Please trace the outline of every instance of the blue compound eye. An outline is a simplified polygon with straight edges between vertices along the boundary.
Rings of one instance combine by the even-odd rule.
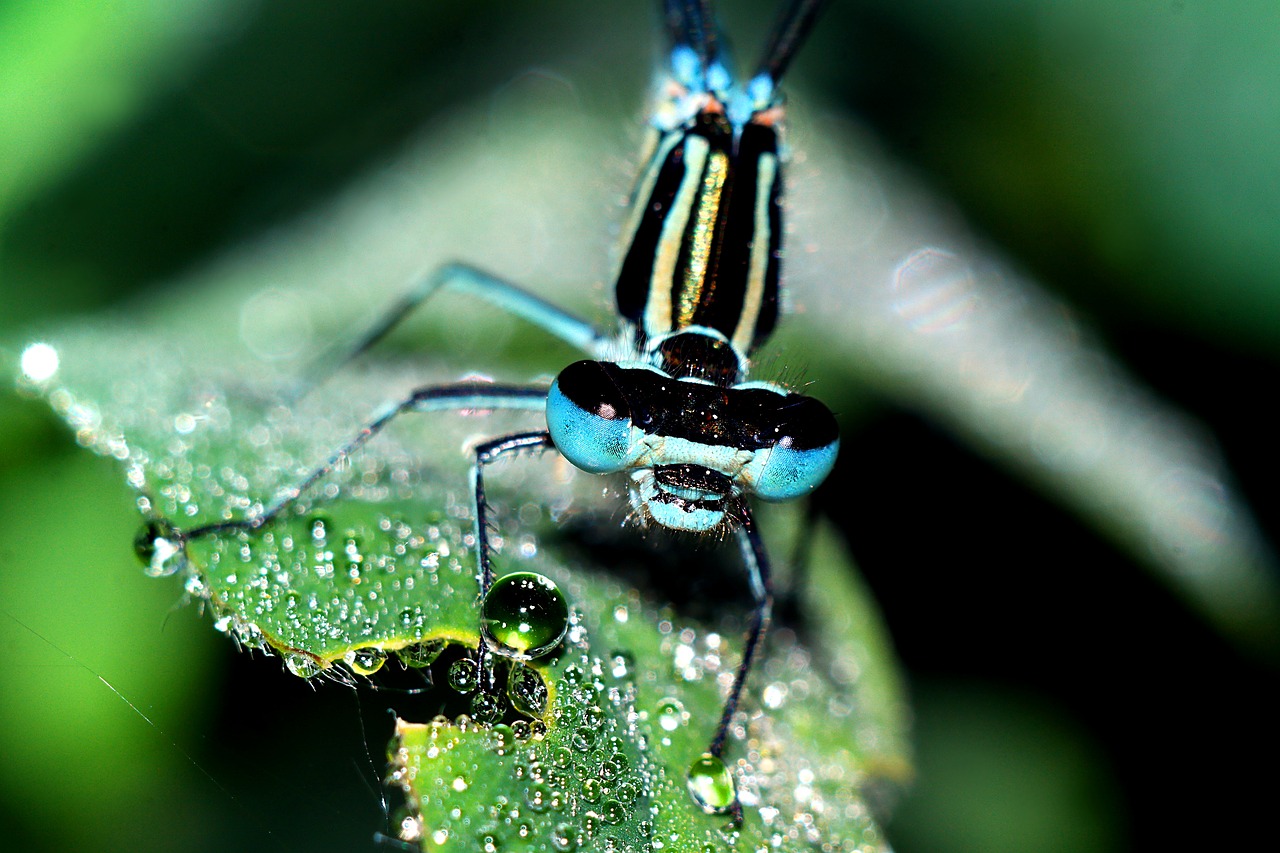
[[[557,449],[576,467],[592,473],[613,473],[626,469],[631,462],[631,406],[617,382],[617,367],[611,363],[591,361],[579,361],[565,368],[552,385],[547,397],[546,414],[548,430]]]
[[[835,463],[839,444],[838,427],[832,413],[820,401],[799,395],[787,395],[777,412],[771,431],[775,438],[770,449],[764,451],[768,456],[753,485],[755,495],[766,501],[786,501],[808,494],[827,477]]]

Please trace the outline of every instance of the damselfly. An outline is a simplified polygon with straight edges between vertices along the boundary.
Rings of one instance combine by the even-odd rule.
[[[548,388],[474,382],[421,387],[389,407],[259,515],[167,534],[177,548],[200,536],[262,527],[290,509],[300,497],[404,412],[525,409],[545,413],[546,428],[487,439],[473,450],[472,502],[484,641],[478,651],[479,671],[492,680],[491,653],[530,658],[552,650],[564,631],[518,648],[487,630],[486,608],[496,588],[489,544],[490,528],[484,471],[493,461],[525,451],[556,451],[584,472],[627,476],[633,517],[645,524],[698,534],[735,535],[754,602],[742,658],[704,755],[691,762],[690,790],[707,811],[739,812],[721,753],[748,674],[772,613],[773,597],[768,560],[749,501],[787,501],[807,495],[821,483],[834,465],[838,444],[836,420],[822,403],[774,384],[749,379],[750,356],[769,336],[778,321],[782,233],[782,108],[777,86],[825,0],[792,0],[785,6],[753,76],[741,83],[731,70],[708,0],[665,0],[662,14],[672,45],[661,96],[653,115],[651,148],[637,183],[615,290],[621,331],[606,333],[515,285],[468,265],[450,264],[423,281],[358,342],[346,360],[366,351],[437,290],[461,291],[534,324],[592,356],[564,368]],[[710,796],[707,783],[727,784],[731,795]]]

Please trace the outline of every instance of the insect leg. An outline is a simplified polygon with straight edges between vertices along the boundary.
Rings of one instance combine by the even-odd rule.
[[[472,469],[477,563],[477,577],[479,584],[481,601],[485,598],[493,582],[493,575],[488,537],[489,533],[488,506],[483,483],[483,470],[486,465],[506,455],[526,450],[555,449],[548,432],[544,430],[512,434],[483,443],[475,449],[476,461]],[[482,687],[488,691],[494,688],[494,672],[488,661],[489,651],[485,642],[482,638],[478,650],[478,667],[483,683]]]
[[[305,372],[294,396],[299,396],[310,387],[363,354],[379,342],[410,314],[436,292],[446,289],[476,297],[503,311],[526,320],[585,352],[595,354],[601,350],[605,337],[586,321],[525,290],[513,283],[467,264],[452,262],[440,267],[420,281],[385,311],[378,321],[359,338],[349,349],[323,356]]]
[[[250,530],[259,528],[273,520],[298,500],[307,490],[384,429],[391,421],[404,412],[454,411],[499,409],[541,411],[545,406],[546,388],[506,385],[477,382],[462,382],[453,384],[428,386],[413,390],[405,399],[387,407],[297,484],[280,495],[260,514],[249,518],[213,523],[181,533],[180,538],[185,541],[204,535],[237,529]]]
[[[747,569],[750,587],[755,602],[742,659],[739,665],[717,729],[707,751],[718,759],[721,755],[725,739],[758,647],[765,634],[773,608],[773,592],[768,557],[749,508],[743,507],[741,522],[736,533],[743,559]]]

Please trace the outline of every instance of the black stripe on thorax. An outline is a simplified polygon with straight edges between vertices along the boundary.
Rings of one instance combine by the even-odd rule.
[[[776,324],[778,309],[779,249],[782,225],[779,204],[781,185],[776,131],[770,126],[748,123],[735,146],[732,129],[721,113],[702,113],[692,126],[664,134],[638,183],[630,239],[617,279],[617,302],[620,313],[649,338],[697,325],[716,329],[746,352],[763,342]]]

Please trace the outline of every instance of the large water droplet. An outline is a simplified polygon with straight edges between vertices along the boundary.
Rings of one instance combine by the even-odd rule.
[[[626,652],[617,652],[612,657],[609,668],[610,674],[615,678],[621,679],[626,677],[634,667],[634,660],[630,654]]]
[[[613,788],[614,797],[623,804],[629,806],[635,802],[639,796],[639,790],[636,786],[629,782],[623,782]]]
[[[494,582],[485,597],[482,607],[481,629],[490,645],[497,653],[523,660],[545,655],[558,645],[568,628],[569,613],[565,596],[549,578],[534,572],[517,572],[505,576]]]
[[[694,799],[704,811],[710,814],[722,814],[731,810],[736,802],[736,791],[732,776],[722,759],[709,753],[704,753],[691,765],[688,775],[688,788]]]
[[[251,650],[264,648],[268,643],[261,629],[256,623],[236,619],[233,624],[234,638],[242,648]],[[309,674],[303,677],[310,677]]]
[[[476,840],[479,845],[480,853],[499,853],[500,848],[499,836],[500,826],[495,822],[489,821],[478,829],[476,835]]]

